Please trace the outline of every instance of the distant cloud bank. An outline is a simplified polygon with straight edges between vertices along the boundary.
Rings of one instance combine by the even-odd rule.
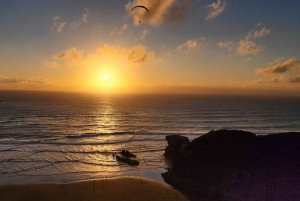
[[[45,79],[43,78],[32,78],[34,77],[30,78],[10,78],[5,76],[1,76],[0,74],[0,84],[21,84],[19,83],[28,84],[45,84],[47,83]]]

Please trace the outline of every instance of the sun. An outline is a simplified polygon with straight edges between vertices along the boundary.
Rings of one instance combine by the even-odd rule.
[[[107,81],[109,80],[109,76],[108,75],[104,75],[103,78],[106,82]]]

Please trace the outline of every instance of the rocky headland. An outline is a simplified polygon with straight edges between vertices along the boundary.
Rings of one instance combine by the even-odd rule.
[[[262,136],[250,132],[233,130],[219,130],[217,131],[211,131],[207,134],[197,138],[190,142],[188,138],[176,135],[166,137],[168,144],[165,150],[165,158],[169,165],[169,171],[162,174],[165,181],[185,194],[190,200],[211,201],[290,201],[300,200],[300,133],[282,133]]]

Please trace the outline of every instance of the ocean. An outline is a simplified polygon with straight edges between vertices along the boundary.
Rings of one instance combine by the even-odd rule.
[[[160,175],[167,167],[163,157],[164,150],[167,145],[165,138],[167,135],[178,134],[189,137],[191,140],[212,130],[225,129],[236,129],[254,132],[259,135],[293,131],[300,132],[300,97],[265,97],[194,95],[144,95],[140,94],[114,95],[101,95],[82,93],[34,92],[0,91],[0,185],[45,182],[64,182],[130,175],[141,176],[163,181]],[[117,161],[112,155],[125,148],[137,155],[140,166],[131,166]]]

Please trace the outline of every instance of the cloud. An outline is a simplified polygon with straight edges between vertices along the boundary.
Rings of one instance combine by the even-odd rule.
[[[86,8],[84,10],[83,16],[82,14],[82,19],[83,23],[88,23],[87,18],[88,20],[89,14],[89,10],[90,9]]]
[[[266,48],[263,46],[259,45],[252,41],[247,39],[242,39],[244,40],[240,40],[238,46],[237,50],[238,54],[243,56],[251,54],[252,55],[256,55],[260,52],[264,50]]]
[[[111,46],[107,44],[102,45],[104,46],[98,48],[97,51],[100,54],[104,56],[108,56],[116,58],[124,59],[132,64],[140,64],[149,61],[155,62],[159,60],[157,60],[154,52],[150,52],[148,51],[146,46],[140,45],[134,46],[130,48],[123,48],[119,46],[115,45],[116,46]]]
[[[192,7],[192,1],[190,0],[185,0],[181,3],[178,3],[181,1],[178,1],[170,7],[168,11],[165,15],[166,20],[169,22],[174,22],[176,23],[185,20],[189,14]]]
[[[147,31],[149,30],[144,30],[142,34],[141,40],[143,40],[147,37],[149,32]]]
[[[60,20],[60,16],[56,16],[52,19],[55,21]]]
[[[71,23],[70,26],[70,28],[75,29],[79,28],[82,24],[84,24],[88,23],[89,11],[89,9],[87,8],[85,8],[81,18],[80,19],[76,21]]]
[[[120,30],[120,32],[116,27],[115,30],[110,32],[110,36],[117,35],[122,35],[124,31],[128,28],[128,25],[126,24],[124,24]]]
[[[248,34],[247,34],[245,38],[240,40],[238,44],[237,51],[238,54],[243,56],[250,55],[256,55],[260,52],[264,51],[266,47],[261,45],[259,45],[252,40],[252,39],[262,37],[269,34],[271,31],[271,29],[266,29],[264,26],[261,30],[253,31]]]
[[[160,25],[166,22],[176,23],[185,20],[189,14],[191,10],[192,6],[192,0],[134,0],[128,2],[125,6],[125,8],[129,14],[133,19],[135,25],[139,25],[139,22],[148,23],[152,25]],[[133,12],[132,8],[137,5],[143,5],[147,7],[150,12],[149,13],[143,9],[136,8]]]
[[[300,83],[300,75],[296,76],[298,77],[292,78],[288,81],[291,83]]]
[[[147,48],[144,46],[139,45],[141,46],[136,46],[130,49],[129,52],[128,56],[128,60],[134,63],[141,63],[146,61],[147,57]]]
[[[59,33],[62,32],[63,29],[66,24],[66,22],[62,21],[60,17],[61,16],[55,16],[53,19],[54,22],[53,23],[51,29],[52,30],[55,28],[57,28],[57,30]]]
[[[128,25],[126,24],[124,24],[120,32],[120,35],[122,35],[124,31],[128,28]]]
[[[265,25],[262,23],[258,23],[256,26],[257,27]]]
[[[69,67],[94,66],[99,64],[108,60],[119,62],[122,66],[131,65],[138,66],[144,63],[150,62],[154,64],[161,62],[161,59],[157,58],[154,51],[148,51],[147,47],[142,45],[138,45],[128,48],[123,47],[116,45],[105,44],[98,47],[95,52],[89,53],[88,54],[81,51],[74,47],[72,47],[66,50],[52,56],[52,60],[47,60],[43,63],[45,67],[54,68],[59,68],[61,62],[64,66]]]
[[[230,52],[231,52],[235,49],[233,48],[237,45],[232,41],[226,41],[224,42],[220,42],[218,43],[218,47],[223,48],[229,49],[227,50]]]
[[[46,67],[55,69],[58,68],[59,68],[59,66],[57,62],[55,61],[51,61],[47,60],[42,64]]]
[[[58,29],[59,34],[61,32],[63,28],[66,24],[66,22],[61,22],[58,26],[57,31]]]
[[[285,80],[285,77],[283,76],[279,76],[281,77],[276,77],[271,79],[272,84],[273,83],[277,83],[281,82]]]
[[[263,84],[274,83],[278,83],[282,82],[286,80],[285,76],[279,76],[281,77],[276,77],[272,78],[269,80],[264,80],[260,79],[251,81],[252,84]]]
[[[65,65],[65,66],[69,67],[73,67],[80,66],[82,64],[83,60],[83,53],[84,52],[80,51],[74,47],[71,47],[71,48],[65,51],[55,55],[52,58],[56,60],[60,60],[64,61]],[[46,60],[46,64],[48,63]]]
[[[3,84],[9,84],[22,83],[23,81],[23,79],[9,78],[4,76],[0,76],[0,83]]]
[[[150,92],[159,93],[170,94],[174,93],[176,94],[180,93],[185,94],[216,94],[225,95],[223,94],[232,95],[264,95],[262,96],[290,94],[289,95],[299,92],[299,89],[295,88],[282,86],[278,85],[270,85],[263,81],[255,80],[256,81],[234,83],[236,84],[223,85],[201,84],[202,85],[196,84],[170,84],[150,85],[147,89],[145,85],[142,89],[145,89]]]
[[[224,42],[220,42],[219,41],[218,46],[224,48],[229,48],[233,43],[233,41],[228,41]]]
[[[199,49],[200,47],[199,42],[198,44],[197,40],[188,40],[186,43],[181,45],[177,47],[177,50],[183,53],[188,53],[193,52]]]
[[[3,76],[0,75],[0,84],[18,84],[22,83],[29,84],[45,84],[47,83],[45,79],[43,78],[27,78],[23,79],[19,78],[11,78]]]
[[[256,30],[254,30],[249,33],[242,39],[241,39],[237,42],[232,41],[228,41],[222,42],[222,41],[218,43],[218,47],[223,48],[227,48],[230,52],[236,50],[236,54],[238,55],[245,56],[252,55],[256,55],[261,52],[265,50],[267,48],[264,46],[260,45],[255,42],[254,43],[254,39],[270,34],[271,30],[264,27],[260,28],[262,29]],[[255,27],[257,29],[257,27],[262,26],[262,24],[260,24]],[[245,61],[249,61],[249,57],[248,59]]]
[[[266,27],[263,27],[259,30],[253,30],[252,32],[248,33],[246,37],[245,38],[245,39],[250,40],[250,39],[264,37],[262,36],[269,35],[271,33],[271,29],[267,29]],[[263,25],[260,25],[258,26],[257,24],[256,28]]]
[[[266,29],[264,26],[262,29],[254,32],[253,35],[254,38],[262,37],[271,33],[271,29]]]
[[[299,60],[295,58],[294,59],[290,59],[286,61],[281,64],[274,65],[274,66],[266,68],[256,69],[255,72],[257,74],[268,75],[284,73],[291,69],[293,69],[299,62]]]
[[[206,39],[204,38],[200,38],[202,39],[189,40],[185,43],[181,45],[180,44],[177,48],[177,52],[178,51],[182,53],[186,54],[198,51],[198,50],[202,47],[200,46],[206,42]]]
[[[268,63],[268,67],[269,66],[277,65],[284,62],[285,58],[283,57],[279,58],[278,58],[274,61]]]
[[[252,61],[250,60],[253,58],[249,57],[245,59],[245,63],[246,62]]]
[[[206,6],[208,8],[209,8],[208,14],[205,19],[208,21],[213,19],[217,17],[223,13],[225,9],[227,4],[226,0],[217,0],[217,2],[211,4]]]

